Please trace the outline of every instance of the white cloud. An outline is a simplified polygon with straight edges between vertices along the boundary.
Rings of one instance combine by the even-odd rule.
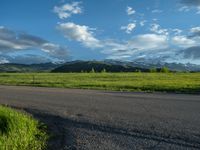
[[[0,30],[0,53],[4,52],[3,53],[5,54],[13,52],[24,51],[32,49],[40,50],[47,53],[47,55],[54,57],[61,58],[67,58],[68,52],[67,53],[67,48],[56,44],[54,44],[46,40],[36,36],[31,35],[26,33],[16,32],[11,30],[4,27],[1,27]],[[62,54],[62,55],[59,54],[63,53]]]
[[[11,51],[16,50],[22,50],[27,49],[31,46],[27,45],[25,45],[22,43],[15,42],[6,40],[4,39],[0,39],[0,46],[1,48],[2,46],[1,51],[7,51],[7,52]],[[10,50],[8,51],[8,48]]]
[[[190,8],[187,6],[183,6],[179,8],[178,11],[182,12],[186,12],[190,11]]]
[[[128,6],[126,10],[126,11],[128,15],[132,15],[136,13],[136,12],[133,8]]]
[[[151,34],[142,34],[144,35],[139,35],[135,37],[131,40],[128,42],[128,46],[129,46],[135,49],[144,50],[159,49],[163,49],[168,47],[168,40],[167,36],[163,35]]]
[[[43,50],[43,51],[48,53],[52,56],[55,56],[62,59],[67,57],[65,56],[68,55],[68,52],[67,52],[65,47],[61,47],[60,45],[51,43],[45,43],[43,44],[42,45],[41,50]]]
[[[178,9],[178,10],[182,12],[187,12],[192,10],[196,10],[196,14],[200,14],[200,0],[182,0],[180,1],[182,5],[183,6]]]
[[[200,5],[197,9],[197,14],[200,14]]]
[[[152,24],[150,30],[151,31],[155,33],[160,34],[168,35],[169,33],[167,29],[161,29],[160,25],[158,24]]]
[[[82,8],[80,6],[81,2],[73,2],[70,4],[65,4],[61,6],[55,6],[53,10],[54,12],[54,13],[58,14],[59,18],[61,19],[65,19],[71,17],[71,15],[76,14],[81,14],[82,12]]]
[[[100,42],[97,38],[94,37],[93,32],[94,29],[93,29],[89,27],[84,25],[80,25],[70,22],[66,23],[62,23],[57,26],[57,29],[61,31],[61,32],[64,36],[65,38],[78,41],[79,42],[80,42],[86,46],[90,48],[98,48],[102,47],[101,43]]]
[[[127,34],[129,34],[136,28],[136,24],[134,23],[130,23],[126,26],[122,26],[121,29],[121,30],[125,30]]]
[[[150,51],[154,51],[165,49],[168,47],[168,40],[167,36],[163,35],[151,34],[142,34],[144,35],[139,35],[134,37],[130,40],[124,42],[120,42],[109,40],[111,41],[105,41],[104,49],[102,52],[102,53],[107,54],[109,59],[124,59],[133,58],[136,56],[138,56],[139,57],[142,52],[144,54],[149,52]],[[156,54],[155,52],[153,53]]]
[[[117,53],[115,52],[123,51],[127,51],[128,47],[127,49],[127,43],[126,42],[124,43],[118,41],[110,40],[106,40],[101,43],[104,43],[104,50],[101,52],[108,54]]]
[[[199,39],[200,41],[200,26],[198,27],[194,27],[190,29],[190,36],[189,37],[195,40],[198,40],[200,43]]]
[[[190,31],[192,33],[200,33],[200,27],[193,27],[195,28],[191,28]]]
[[[152,21],[157,22],[159,20],[157,18],[153,18]]]
[[[51,62],[54,61],[49,57],[44,56],[36,54],[23,54],[25,55],[20,55],[7,57],[7,59],[9,62],[21,64],[33,64],[38,63],[36,64],[40,63],[44,63]],[[56,61],[60,61],[62,60],[58,60]]]
[[[179,29],[172,29],[172,31],[174,34],[175,35],[180,35],[183,31]]]
[[[185,36],[181,36],[183,35],[179,36],[176,36],[172,38],[172,43],[177,46],[180,47],[186,48],[194,46],[197,44],[196,41]]]
[[[126,60],[131,57],[130,55],[116,54],[115,55],[111,55],[107,57],[107,59],[118,60]]]
[[[145,20],[141,21],[140,22],[140,26],[144,26],[147,21]]]
[[[2,64],[9,63],[9,60],[5,59],[7,58],[0,57],[0,64]]]
[[[152,9],[152,13],[162,13],[164,11],[157,9],[153,10]]]
[[[182,30],[178,29],[171,30],[177,32],[177,34],[173,34],[176,36],[172,37],[172,39],[171,40],[173,45],[178,46],[176,47],[187,48],[196,46],[200,46],[200,27],[194,27],[190,29],[189,30],[189,31],[187,35],[181,35]]]

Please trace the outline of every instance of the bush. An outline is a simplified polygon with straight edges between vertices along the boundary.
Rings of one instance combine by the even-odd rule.
[[[162,67],[164,68],[161,68],[160,72],[165,73],[169,73],[171,71],[166,67]]]
[[[151,68],[150,71],[152,73],[156,73],[157,72],[157,68]]]
[[[137,69],[136,68],[135,72],[140,73],[141,73],[141,70]]]
[[[95,71],[93,67],[92,70],[91,69],[90,73],[95,73]]]
[[[105,68],[100,72],[102,73],[106,73],[106,69]]]

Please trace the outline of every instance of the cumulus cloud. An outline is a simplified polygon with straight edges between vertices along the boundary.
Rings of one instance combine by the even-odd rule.
[[[145,55],[148,53],[152,52],[152,55],[156,56],[156,54],[164,49],[166,52],[166,50],[169,46],[169,40],[167,35],[165,34],[150,33],[148,34],[143,34],[132,37],[131,39],[126,41],[122,41],[108,40],[102,41],[103,45],[103,48],[102,53],[106,54],[108,59],[118,59],[125,60],[129,59],[129,60],[140,57],[141,55]]]
[[[151,34],[142,34],[144,35],[139,35],[135,37],[131,40],[128,42],[128,46],[129,46],[135,49],[144,50],[159,49],[163,49],[168,47],[168,40],[167,36],[163,35]]]
[[[47,53],[47,55],[58,58],[67,58],[68,55],[67,48],[50,42],[46,40],[36,36],[31,35],[26,33],[16,32],[7,28],[3,27],[1,27],[0,30],[0,54],[7,54],[11,52],[15,52],[24,51],[32,49],[37,49]]]
[[[195,40],[191,39],[186,36],[181,35],[179,36],[174,36],[172,39],[172,43],[177,46],[180,47],[186,47],[184,48],[195,46],[197,44]]]
[[[192,35],[189,37],[200,37],[200,27],[194,27],[190,29],[190,31]]]
[[[177,47],[180,48],[184,48],[189,50],[193,50],[189,48],[199,47],[200,45],[200,27],[194,27],[188,30],[190,31],[185,35],[181,34],[182,32],[182,30],[178,29],[173,29],[172,31],[174,32],[174,36],[171,37],[171,43],[172,45]]]
[[[172,31],[174,34],[175,35],[180,35],[183,31],[180,29],[172,29]]]
[[[157,34],[161,34],[168,35],[169,33],[167,29],[162,29],[159,24],[152,24],[150,30],[151,31]]]
[[[105,46],[109,46],[109,48],[113,50],[112,52],[117,51],[126,52],[124,51],[131,50],[135,50],[139,51],[146,50],[150,50],[155,49],[153,50],[160,49],[164,49],[168,47],[168,40],[167,36],[163,35],[151,34],[141,34],[143,35],[139,35],[135,36],[131,39],[123,43],[122,43],[111,41],[103,42],[107,45]]]
[[[135,23],[130,23],[126,26],[122,26],[121,29],[121,30],[125,30],[126,33],[129,34],[135,29],[136,25]]]
[[[68,3],[61,6],[55,6],[53,10],[54,12],[54,13],[58,14],[59,18],[61,19],[65,19],[70,17],[74,14],[80,14],[82,13],[82,9],[80,5],[82,3],[80,2],[73,2],[69,4],[70,3]]]
[[[108,59],[127,60],[149,59],[157,61],[161,60],[164,61],[175,61],[179,62],[182,60],[193,60],[198,58],[198,52],[200,44],[200,38],[197,36],[199,32],[199,28],[197,27],[191,28],[189,31],[190,35],[196,36],[192,37],[187,35],[182,35],[182,30],[178,29],[162,29],[159,24],[152,24],[150,30],[150,31],[154,33],[143,34],[134,36],[129,40],[123,41],[117,41],[113,39],[109,39],[101,40],[95,37],[93,32],[96,30],[86,26],[82,25],[78,25],[74,23],[64,23],[58,25],[58,29],[63,33],[66,38],[80,42],[87,47],[91,48],[95,48],[99,49],[102,53],[106,55]],[[123,30],[128,30],[128,26],[124,27]]]
[[[126,11],[128,15],[132,15],[136,13],[136,12],[133,8],[128,6],[126,10]]]
[[[111,39],[103,41],[104,45],[104,50],[102,52],[105,54],[111,54],[121,52],[125,52],[126,54],[128,50],[129,52],[129,48],[127,46],[127,42],[121,42],[113,40],[109,40]]]
[[[101,52],[107,55],[107,59],[112,59],[123,60],[132,57],[132,53],[133,54],[135,50],[130,47],[127,44],[129,43],[125,42],[124,43],[117,41],[112,40],[108,40],[103,42],[105,43],[104,48]]]
[[[109,59],[115,59],[113,58],[119,59],[123,59],[121,60],[128,59],[133,59],[134,57],[138,57],[142,54],[148,53],[150,51],[156,51],[160,50],[165,49],[168,47],[168,41],[167,36],[163,35],[151,34],[143,34],[141,35],[135,36],[130,40],[124,42],[112,41],[111,40],[103,42],[105,43],[103,53],[106,54],[107,54]],[[155,52],[154,53],[155,55]]]
[[[155,27],[153,33],[149,34],[144,34],[135,36],[131,39],[126,41],[116,41],[111,39],[107,39],[101,40],[97,38],[96,39],[94,32],[96,29],[89,27],[90,26],[76,24],[72,22],[69,22],[65,23],[60,23],[57,25],[57,29],[69,40],[74,40],[81,43],[88,48],[97,49],[101,50],[101,52],[109,56],[106,58],[112,58],[127,59],[132,57],[137,53],[147,51],[164,49],[168,47],[168,43],[167,30],[165,29],[161,29],[160,26]],[[136,25],[136,23],[130,23],[126,26],[122,26],[121,29],[125,31],[128,35],[129,34],[135,29]],[[126,11],[128,15],[132,15],[136,13],[136,11],[131,7],[127,7]],[[139,24],[143,27],[146,21],[144,20]]]
[[[198,37],[200,28],[196,27],[190,29],[190,36],[186,35],[182,35],[182,30],[178,29],[166,29],[162,28],[159,24],[155,23],[150,25],[150,33],[133,36],[130,40],[122,41],[116,41],[113,39],[107,39],[101,40],[96,37],[94,33],[95,29],[85,25],[81,25],[70,22],[65,23],[58,23],[57,29],[63,34],[66,39],[77,41],[81,43],[85,46],[89,48],[96,49],[100,50],[103,54],[106,54],[109,59],[131,60],[141,58],[161,59],[166,60],[170,58],[176,58],[176,56],[182,56],[182,59],[194,58],[193,55],[197,53],[197,48],[191,53],[187,52],[193,47],[198,47],[200,42],[200,38]],[[136,28],[136,23],[131,23],[126,26],[122,26],[121,29],[124,30],[128,35]],[[131,15],[135,14],[135,10],[131,7],[127,7],[127,15]],[[139,23],[143,27],[146,21],[145,20]],[[181,49],[185,49],[185,51],[180,52]],[[155,14],[159,12],[154,11]]]
[[[93,31],[94,29],[84,25],[79,25],[72,22],[67,22],[69,23],[62,23],[57,26],[57,29],[63,34],[65,38],[72,40],[74,40],[80,42],[87,47],[92,48],[98,48],[102,47],[101,43],[100,42],[97,38],[95,38]]]

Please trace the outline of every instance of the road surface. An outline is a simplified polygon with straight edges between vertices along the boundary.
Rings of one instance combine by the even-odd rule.
[[[181,149],[200,149],[200,95],[169,94],[159,93],[128,93],[87,90],[64,89],[50,88],[23,87],[7,86],[0,86],[0,103],[8,105],[18,109],[22,109],[48,125],[49,132],[52,136],[49,142],[49,149],[56,150],[78,149],[89,150],[117,150],[152,149],[172,149],[176,150]]]

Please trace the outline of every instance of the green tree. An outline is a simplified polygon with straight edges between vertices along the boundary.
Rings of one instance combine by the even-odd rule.
[[[160,72],[165,73],[169,73],[170,72],[169,68],[165,67],[161,68]]]
[[[94,73],[95,73],[95,71],[93,67],[91,71],[89,72]]]
[[[153,67],[155,68],[151,68],[150,71],[152,73],[156,73],[157,72],[157,68]]]
[[[140,73],[141,73],[141,70],[140,69],[136,69],[135,72]]]
[[[102,73],[106,73],[106,69],[105,68],[100,72]]]

